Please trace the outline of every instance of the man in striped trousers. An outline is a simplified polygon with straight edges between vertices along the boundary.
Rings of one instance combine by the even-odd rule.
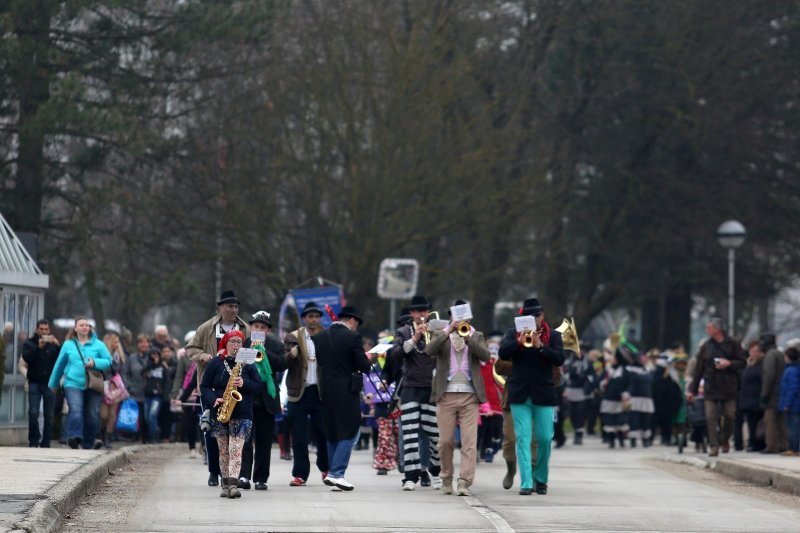
[[[425,353],[425,342],[426,320],[431,307],[425,296],[414,296],[409,308],[413,321],[412,326],[404,326],[396,330],[393,343],[392,356],[397,362],[402,362],[403,378],[400,395],[402,413],[400,423],[403,436],[404,479],[402,487],[404,491],[414,491],[418,482],[423,486],[431,485],[436,490],[441,489],[440,466],[438,447],[439,435],[436,417],[436,406],[431,401],[432,377],[436,361]],[[422,471],[420,457],[420,433],[427,435],[430,453],[428,472]]]

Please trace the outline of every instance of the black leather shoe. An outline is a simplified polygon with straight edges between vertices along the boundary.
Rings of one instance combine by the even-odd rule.
[[[531,495],[533,491],[532,490],[531,488],[524,488],[519,490],[519,495],[528,496],[526,495]]]
[[[237,488],[241,489],[245,489],[249,490],[251,488],[251,484],[249,480],[243,479],[240,478],[237,483]]]
[[[254,486],[255,490],[268,490],[267,484],[263,482],[255,482]]]
[[[213,474],[210,474],[208,480],[208,486],[212,487],[217,486],[218,486],[219,482],[218,476]]]
[[[543,483],[536,482],[535,485],[535,490],[537,494],[542,495],[546,495],[547,493],[547,485]]]
[[[420,480],[420,485],[423,487],[430,487],[431,485],[431,480],[427,472],[421,475]]]

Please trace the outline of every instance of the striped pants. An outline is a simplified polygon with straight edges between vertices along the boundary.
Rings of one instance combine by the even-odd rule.
[[[424,431],[428,438],[430,451],[429,468],[431,475],[438,476],[440,472],[440,461],[438,449],[439,434],[436,417],[436,408],[434,404],[411,401],[401,404],[402,415],[400,420],[403,434],[404,481],[419,482],[421,468],[419,447],[420,431]]]

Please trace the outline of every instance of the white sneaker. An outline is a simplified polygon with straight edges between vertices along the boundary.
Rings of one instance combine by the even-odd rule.
[[[442,478],[439,476],[433,476],[431,480],[431,483],[432,489],[436,490],[440,490],[442,488],[443,484]]]
[[[190,449],[189,457],[190,459],[194,459],[198,457],[198,453],[196,449],[192,449],[191,451]]]
[[[409,480],[408,480],[403,483],[402,488],[403,491],[415,491],[416,485],[415,481]]]
[[[354,488],[354,486],[341,477],[334,477],[328,476],[327,479],[331,481],[334,487],[344,491],[352,491]]]

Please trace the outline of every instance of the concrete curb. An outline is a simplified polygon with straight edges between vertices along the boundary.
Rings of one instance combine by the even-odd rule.
[[[669,462],[684,464],[706,469],[710,469],[737,480],[761,486],[772,487],[780,491],[800,496],[800,476],[797,472],[767,467],[729,459],[720,459],[716,460],[670,454],[665,454],[662,459]]]
[[[43,499],[37,502],[26,515],[24,519],[14,525],[13,533],[56,533],[62,530],[64,517],[89,495],[94,492],[106,478],[118,468],[130,461],[132,456],[143,446],[135,445],[111,452],[87,463],[65,477],[46,492]]]
[[[755,484],[774,488],[781,491],[796,495],[800,495],[800,474],[792,471],[771,468],[724,459],[718,460],[714,470],[733,478]]]

